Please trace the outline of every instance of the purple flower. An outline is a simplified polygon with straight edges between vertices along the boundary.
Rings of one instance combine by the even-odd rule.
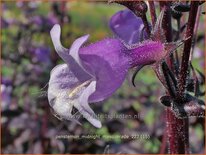
[[[136,16],[131,10],[125,9],[127,10],[122,10],[113,15],[110,20],[109,24],[111,29],[116,36],[122,39],[128,44],[132,44],[137,43],[144,39],[148,38],[147,34],[144,30],[144,25],[141,18]]]
[[[11,102],[11,98],[12,86],[11,87],[12,81],[10,79],[6,78],[2,78],[1,85],[1,91],[2,107],[2,111],[3,111],[9,108],[10,102]]]
[[[35,62],[39,62],[47,64],[50,64],[51,60],[50,59],[50,52],[51,52],[50,48],[46,46],[40,45],[36,47],[34,44],[33,46],[29,47],[28,46],[28,51],[29,51],[32,57],[32,61]]]
[[[36,48],[34,52],[36,59],[41,62],[49,62],[50,60],[50,49],[48,47],[42,46],[37,48]]]
[[[62,46],[60,40],[60,36],[61,30],[59,25],[55,25],[50,32],[54,46],[59,56],[64,60],[65,64],[58,65],[51,71],[48,90],[48,97],[49,103],[58,116],[64,119],[71,120],[75,120],[74,115],[72,115],[72,108],[74,107],[92,124],[97,128],[101,128],[101,123],[97,118],[93,110],[90,108],[89,103],[102,101],[112,95],[121,85],[125,79],[129,69],[135,67],[141,67],[145,65],[159,63],[168,55],[171,44],[166,44],[161,42],[161,28],[159,25],[163,16],[163,12],[158,20],[154,30],[153,31],[151,39],[146,40],[143,42],[131,45],[127,45],[118,39],[105,39],[83,47],[83,45],[90,36],[86,35],[75,40],[70,49],[67,49]]]
[[[55,15],[51,14],[47,14],[49,15],[47,17],[41,16],[37,16],[31,17],[30,22],[36,25],[36,26],[43,25],[45,27],[50,29],[53,25],[59,23],[58,19]]]
[[[84,43],[88,39],[89,35],[84,36],[76,40],[71,46],[70,50],[66,49],[61,45],[60,40],[60,25],[55,25],[51,31],[51,35],[55,48],[59,55],[67,64],[59,65],[52,70],[50,79],[49,83],[48,96],[50,104],[56,112],[59,115],[65,119],[72,118],[71,114],[72,106],[78,109],[83,115],[87,119],[96,127],[101,127],[101,123],[94,117],[96,117],[93,111],[88,104],[90,102],[96,102],[101,101],[110,96],[121,85],[124,80],[129,67],[128,61],[128,57],[124,56],[125,47],[121,43],[118,39],[106,39],[102,41],[90,45],[86,47],[82,48],[81,47]],[[123,51],[122,53],[118,51]]]

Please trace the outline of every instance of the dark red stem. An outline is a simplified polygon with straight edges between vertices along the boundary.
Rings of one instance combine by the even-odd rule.
[[[180,100],[184,95],[185,88],[186,82],[186,80],[188,73],[189,60],[191,51],[192,42],[193,38],[193,32],[195,24],[196,18],[198,7],[198,2],[192,1],[191,3],[191,7],[188,20],[188,24],[187,25],[185,38],[188,39],[185,42],[184,46],[182,59],[180,73],[178,80],[179,84],[179,96]]]
[[[174,114],[172,113],[170,109],[167,109],[167,129],[169,141],[169,149],[171,154],[186,154],[190,153],[189,148],[189,126],[188,119],[180,119],[176,118]],[[178,83],[179,81],[179,98],[178,100],[180,101],[179,104],[181,104],[181,99],[182,98],[184,94],[186,81],[190,55],[194,28],[195,24],[198,7],[198,2],[191,1],[191,8],[189,16],[187,28],[186,33],[186,38],[191,37],[185,41],[185,45],[184,46],[182,60],[179,78]]]
[[[154,1],[149,1],[150,14],[151,14],[152,25],[154,28],[156,20],[157,19],[155,9]]]
[[[181,119],[177,118],[171,110],[172,109],[168,108],[166,110],[166,125],[168,141],[169,145],[168,144],[169,148],[168,149],[170,154],[186,154],[190,153],[189,148],[189,130],[188,119]],[[163,25],[162,26],[166,36],[167,42],[171,42],[173,38],[172,37],[171,15],[170,6],[170,4],[171,2],[166,1],[168,2],[160,2],[160,4],[161,10],[164,6],[166,9],[166,10],[163,21]],[[173,56],[171,56],[167,62],[168,62],[168,66],[173,70],[174,73]]]
[[[166,38],[167,42],[172,42],[172,31],[171,16],[171,11],[170,9],[171,1],[162,1],[164,2],[160,2],[160,5],[161,11],[164,6],[166,10],[163,18],[163,23],[162,27],[164,31]],[[174,69],[174,57],[172,53],[170,56],[170,59],[167,60],[168,65],[173,71]]]
[[[188,154],[190,153],[189,148],[189,134],[188,130],[189,128],[188,119],[178,119],[169,108],[166,109],[167,117],[167,133],[169,145],[169,153],[172,154]]]
[[[150,37],[150,32],[151,34],[149,24],[147,19],[146,14],[143,14],[141,17],[145,27],[147,33]]]
[[[165,13],[163,19],[163,23],[162,27],[164,31],[167,41],[170,42],[172,41],[172,33],[171,18],[171,13],[170,6],[171,2],[170,1],[166,1],[164,2],[160,2],[161,11],[164,6],[165,8]]]
[[[191,52],[191,58],[193,56],[195,44],[196,44],[197,39],[196,35],[197,37],[197,34],[199,23],[201,11],[201,6],[198,8],[196,20],[194,28],[194,32],[193,36],[194,34],[193,41]]]

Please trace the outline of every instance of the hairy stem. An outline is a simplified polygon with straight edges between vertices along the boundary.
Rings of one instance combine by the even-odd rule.
[[[198,2],[192,1],[191,3],[191,7],[189,15],[188,23],[187,25],[185,38],[188,38],[185,42],[184,46],[182,59],[180,73],[178,78],[179,86],[179,99],[181,99],[184,95],[185,88],[186,84],[186,80],[188,73],[189,61],[191,50],[192,43],[193,37],[193,32],[195,24],[196,18],[198,7]]]
[[[163,23],[162,27],[166,37],[167,42],[172,42],[172,31],[171,16],[171,8],[170,10],[171,1],[164,1],[160,2],[160,8],[162,9],[164,6],[166,9],[163,19]],[[170,68],[173,70],[174,68],[174,57],[172,53],[170,56],[170,59],[167,60],[167,64],[168,63]]]
[[[170,69],[166,67],[166,63],[164,61],[162,64],[162,68],[163,74],[165,78],[166,84],[168,87],[167,87],[169,95],[174,98],[175,96],[175,91],[173,86],[174,84],[172,86],[172,83],[169,76],[167,68],[168,69]]]
[[[154,28],[156,20],[157,19],[155,9],[154,1],[148,1],[149,3],[150,13],[151,15],[152,25]]]
[[[193,39],[194,37],[191,51],[191,54],[190,61],[193,55],[194,49],[196,43],[197,37],[196,38],[197,34],[199,23],[201,11],[201,6],[199,6],[197,13],[197,15],[194,29],[194,35]]]
[[[178,119],[173,113],[170,108],[168,108],[166,109],[167,129],[167,133],[169,145],[169,153],[172,154],[188,154],[190,153],[189,148],[189,133],[188,131],[189,127],[188,120],[187,118],[183,119]]]
[[[176,49],[174,53],[174,58],[175,62],[174,63],[174,71],[176,78],[178,76],[179,72],[179,67],[180,63],[179,62],[178,52]],[[178,39],[179,39],[181,31],[181,25],[180,18],[178,18],[177,20],[176,18],[177,24],[177,35],[175,39],[176,42]]]
[[[150,32],[151,34],[149,24],[147,19],[146,14],[143,14],[141,17],[145,27],[147,33],[150,37]]]
[[[179,119],[175,117],[175,116],[171,111],[170,109],[167,109],[167,124],[169,143],[169,149],[171,154],[181,153],[182,154],[186,154],[190,153],[189,144],[189,127],[188,118],[183,119]],[[191,8],[189,16],[187,28],[186,33],[186,38],[191,37],[185,41],[185,44],[183,52],[182,60],[179,78],[178,83],[179,81],[179,99],[180,103],[178,104],[182,104],[180,99],[183,97],[185,89],[186,80],[189,63],[190,54],[192,42],[193,32],[195,24],[198,6],[198,2],[193,2],[192,0],[191,4]]]
[[[189,132],[188,119],[180,119],[175,116],[171,109],[172,108],[166,108],[166,125],[168,141],[169,145],[169,149],[168,149],[170,154],[188,154],[189,152]],[[163,25],[162,25],[166,36],[167,42],[171,42],[172,40],[172,33],[171,18],[170,3],[172,2],[160,2],[160,4],[161,10],[164,6],[166,8],[165,17],[164,15]],[[168,63],[168,65],[173,73],[175,72],[174,68],[173,59],[174,61],[173,55],[169,58]],[[177,103],[180,104],[182,103]]]

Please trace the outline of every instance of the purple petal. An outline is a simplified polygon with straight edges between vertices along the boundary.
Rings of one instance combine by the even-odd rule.
[[[72,118],[71,112],[72,106],[76,107],[82,115],[96,127],[101,127],[101,123],[97,120],[95,115],[91,108],[89,107],[88,102],[96,102],[101,101],[110,96],[120,87],[124,80],[126,76],[128,70],[130,66],[128,57],[126,54],[127,50],[125,46],[117,39],[106,39],[95,43],[85,47],[81,48],[84,43],[85,43],[89,36],[87,35],[79,38],[74,42],[69,50],[65,48],[61,45],[60,38],[60,25],[55,25],[51,31],[52,40],[56,50],[59,55],[67,64],[57,66],[51,73],[49,84],[48,97],[50,104],[53,108],[56,113],[63,118],[68,119]]]
[[[81,81],[84,81],[85,77],[87,79],[91,78],[91,77],[85,70],[82,66],[81,63],[76,55],[71,55],[70,52],[71,51],[72,54],[77,50],[76,52],[77,54],[80,47],[81,47],[83,43],[87,40],[88,36],[85,36],[80,38],[74,42],[71,48],[70,50],[66,48],[63,47],[60,40],[61,30],[60,26],[58,24],[54,25],[54,26],[50,32],[53,44],[54,44],[55,49],[60,57],[70,66],[70,68],[78,79]]]
[[[94,112],[90,107],[88,104],[88,100],[89,96],[95,92],[96,88],[96,81],[92,81],[89,85],[83,92],[79,98],[78,101],[79,101],[78,103],[80,104],[74,104],[74,105],[84,117],[86,119],[93,125],[98,128],[101,128],[101,122],[97,119],[95,118],[97,117]]]
[[[71,117],[72,103],[70,103],[68,102],[69,98],[69,92],[73,90],[72,89],[76,87],[81,83],[71,71],[68,66],[67,64],[62,64],[57,66],[51,71],[48,89],[48,98],[50,106],[53,107],[54,110],[57,114],[66,119],[70,117]]]
[[[114,34],[120,38],[121,39],[125,41],[126,43],[131,44],[137,43],[141,41],[141,34],[144,27],[144,25],[141,18],[134,15],[132,11],[128,10],[123,10],[118,12],[112,16],[109,23],[110,27]],[[147,36],[146,32],[143,32],[143,39],[147,38]]]
[[[101,101],[110,96],[120,87],[124,80],[126,76],[129,66],[127,57],[125,55],[125,51],[126,49],[118,39],[106,39],[92,44],[86,47],[82,48],[81,47],[89,37],[88,35],[79,38],[74,42],[69,50],[65,48],[61,45],[60,38],[60,25],[55,25],[51,31],[51,36],[56,50],[59,55],[70,67],[73,72],[77,78],[79,78],[87,76],[88,79],[92,77],[96,79],[97,83],[97,87],[95,92],[91,96],[89,99],[90,102],[96,102]]]
[[[89,36],[90,35],[87,35],[83,36],[75,40],[72,45],[69,51],[69,53],[72,57],[78,64],[79,65],[85,70],[83,66],[82,61],[79,56],[79,50],[84,43],[88,40]]]
[[[59,65],[54,68],[51,72],[48,90],[48,98],[50,106],[52,107],[56,114],[58,114],[61,118],[69,120],[76,121],[71,112],[73,107],[77,108],[82,115],[93,125],[98,128],[100,128],[101,124],[99,120],[97,120],[95,114],[88,104],[88,99],[91,94],[95,91],[96,87],[96,83],[92,78],[89,80],[85,79],[85,81],[79,81],[77,77],[72,72],[67,64],[62,64],[64,65]]]
[[[106,39],[101,41],[100,41],[83,48],[79,50],[80,57],[82,61],[83,65],[88,72],[95,76],[97,83],[96,91],[91,96],[89,99],[90,102],[96,102],[101,101],[110,96],[120,87],[126,77],[127,72],[129,68],[128,60],[126,54],[126,49],[118,39]]]
[[[50,32],[51,38],[54,45],[55,49],[61,58],[66,62],[68,60],[64,57],[66,56],[66,58],[68,58],[67,57],[69,53],[68,54],[68,49],[64,48],[61,43],[60,41],[60,37],[61,31],[60,25],[56,24],[57,25],[54,25]]]

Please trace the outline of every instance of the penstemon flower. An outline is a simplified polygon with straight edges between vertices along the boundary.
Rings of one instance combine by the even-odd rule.
[[[144,29],[144,25],[141,18],[136,16],[133,12],[127,9],[126,10],[122,10],[118,12],[112,16],[109,22],[109,25],[114,34],[120,39],[122,39],[128,44],[134,44],[140,42],[145,39],[148,39],[148,36]]]
[[[137,34],[134,39],[130,39],[132,35],[124,37],[121,26],[125,26],[125,24],[114,20],[115,15],[109,25],[112,27],[114,23],[118,23],[113,29],[118,37],[117,39],[111,38],[105,39],[83,47],[83,45],[88,39],[90,35],[86,35],[75,40],[69,50],[63,47],[60,41],[60,36],[61,30],[59,25],[54,25],[50,33],[55,48],[59,56],[64,60],[65,64],[58,65],[51,71],[48,90],[48,99],[50,105],[56,113],[58,115],[63,119],[70,120],[75,120],[74,115],[72,115],[72,108],[74,107],[93,125],[98,128],[102,126],[100,121],[97,118],[93,110],[90,108],[89,103],[93,103],[102,101],[112,95],[121,85],[125,79],[129,69],[134,67],[141,68],[146,65],[158,66],[169,54],[177,45],[174,43],[166,43],[161,26],[164,11],[162,11],[149,38],[141,42],[140,39],[139,34],[143,33],[143,38],[148,38],[143,32],[141,20],[127,12],[125,14],[130,15],[129,19],[133,21],[132,23],[136,26],[128,30],[128,34]],[[120,15],[118,20],[125,17]],[[124,15],[126,12],[121,12],[120,14]]]

